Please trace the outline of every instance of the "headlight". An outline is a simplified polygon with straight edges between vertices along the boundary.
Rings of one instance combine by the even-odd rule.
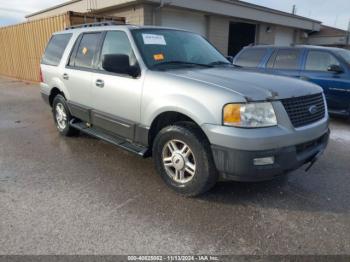
[[[223,119],[224,125],[233,126],[237,127],[250,128],[269,127],[277,125],[277,120],[275,112],[271,103],[269,102],[265,102],[263,103],[258,103],[236,104],[229,104],[224,107],[224,113]]]

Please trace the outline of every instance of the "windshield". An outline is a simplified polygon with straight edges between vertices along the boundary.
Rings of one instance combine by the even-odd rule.
[[[350,51],[348,50],[340,50],[336,51],[350,66]]]
[[[167,29],[134,29],[132,32],[137,46],[147,67],[154,70],[197,66],[203,68],[221,65],[230,65],[227,59],[206,40],[201,36],[193,33],[182,31]]]

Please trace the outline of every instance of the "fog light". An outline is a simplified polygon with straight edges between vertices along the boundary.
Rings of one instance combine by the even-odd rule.
[[[257,166],[273,165],[275,162],[275,157],[267,157],[263,158],[255,158],[254,161],[254,165]]]

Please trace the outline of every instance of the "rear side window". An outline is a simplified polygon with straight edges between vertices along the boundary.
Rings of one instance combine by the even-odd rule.
[[[329,66],[334,65],[340,65],[340,64],[336,58],[331,54],[327,52],[317,51],[310,51],[308,54],[306,63],[305,70],[314,71],[328,71]]]
[[[265,49],[249,49],[244,51],[243,51],[236,60],[235,63],[237,65],[243,67],[256,67],[258,66],[265,55],[267,50]]]
[[[72,36],[72,34],[61,34],[57,35],[53,35],[48,44],[41,62],[43,64],[49,65],[58,66],[61,60],[65,50]]]
[[[301,50],[278,50],[271,58],[268,64],[268,68],[281,69],[294,70],[299,69],[299,63],[301,54]]]
[[[77,49],[75,59],[70,58],[70,64],[68,65],[83,68],[93,68],[94,60],[97,54],[99,47],[99,43],[101,35],[101,33],[87,33],[82,36],[81,40]]]

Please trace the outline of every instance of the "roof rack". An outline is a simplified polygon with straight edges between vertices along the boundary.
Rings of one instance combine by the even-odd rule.
[[[126,24],[120,21],[102,21],[104,22],[89,23],[76,25],[65,28],[65,30],[76,29],[82,28],[97,27],[107,26],[120,25],[124,25]]]

